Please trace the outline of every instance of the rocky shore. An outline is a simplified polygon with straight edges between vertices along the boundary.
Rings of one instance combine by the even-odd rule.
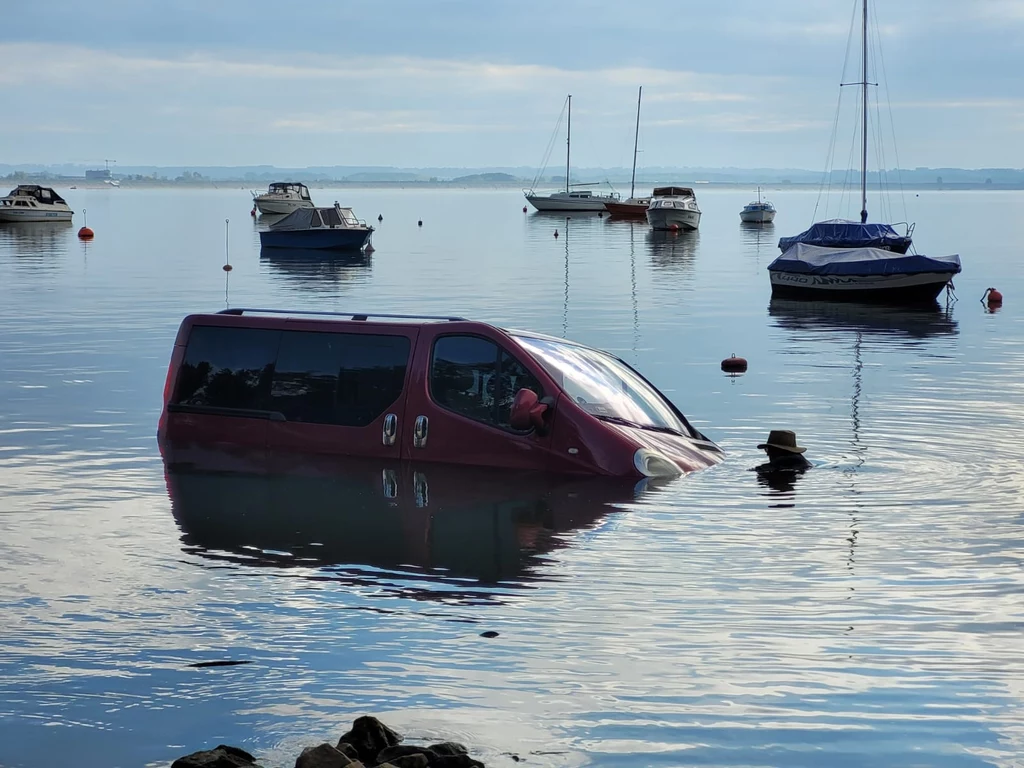
[[[336,744],[325,743],[305,748],[295,761],[295,768],[484,768],[484,764],[469,756],[466,747],[453,741],[427,745],[402,744],[402,736],[372,716],[362,716],[354,721],[350,730],[341,736]],[[255,757],[240,748],[221,745],[211,750],[199,751],[175,760],[170,768],[261,768]]]

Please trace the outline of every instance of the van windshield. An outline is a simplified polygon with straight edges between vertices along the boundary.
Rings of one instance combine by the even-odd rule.
[[[522,335],[515,335],[516,340],[555,380],[566,394],[590,414],[607,421],[619,421],[644,428],[670,431],[693,437],[699,437],[695,432],[657,390],[626,364],[610,355],[590,348]]]

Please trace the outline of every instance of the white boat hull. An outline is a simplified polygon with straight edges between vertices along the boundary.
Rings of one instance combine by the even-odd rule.
[[[675,208],[658,208],[656,209],[648,209],[646,216],[651,227],[656,230],[674,230],[693,231],[698,230],[701,215],[700,211]]]
[[[772,223],[777,212],[773,211],[758,210],[756,211],[744,211],[739,214],[742,223]]]
[[[310,200],[262,199],[258,197],[254,201],[256,206],[260,213],[267,214],[288,214],[298,209],[305,208],[313,208],[315,204]]]
[[[527,195],[526,199],[536,210],[544,212],[573,211],[582,212],[605,211],[605,202],[618,202],[614,198],[603,196],[595,196],[587,198],[569,198],[553,196]]]
[[[73,210],[48,210],[37,208],[17,208],[4,206],[0,211],[0,223],[43,222],[71,222],[73,217]]]

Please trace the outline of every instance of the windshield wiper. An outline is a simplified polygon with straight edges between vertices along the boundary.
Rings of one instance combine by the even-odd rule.
[[[676,429],[666,426],[642,424],[620,417],[607,415],[591,414],[599,419],[611,423],[644,430],[671,434],[688,438],[693,437]]]

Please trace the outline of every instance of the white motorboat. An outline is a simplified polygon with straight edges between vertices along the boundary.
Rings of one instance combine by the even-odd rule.
[[[693,188],[670,186],[654,188],[652,199],[646,213],[647,221],[654,230],[675,230],[692,231],[698,229],[701,214]]]
[[[617,202],[620,197],[616,194],[596,194],[590,190],[571,189],[574,187],[587,186],[582,184],[574,185],[570,183],[571,110],[571,93],[567,98],[566,184],[564,190],[545,195],[537,194],[534,188],[544,169],[542,168],[530,190],[523,190],[527,200],[536,210],[544,212],[569,211],[585,212],[590,211],[604,211],[608,202]]]
[[[298,209],[315,207],[308,190],[304,184],[296,182],[276,182],[269,185],[268,192],[260,195],[253,194],[254,204],[262,214],[288,214]]]
[[[45,222],[56,221],[71,222],[74,213],[65,201],[51,188],[34,185],[19,185],[6,196],[0,199],[0,222],[10,223],[21,222]]]
[[[741,222],[746,223],[757,223],[761,224],[773,222],[776,214],[776,210],[773,204],[766,200],[762,200],[761,195],[760,187],[757,187],[758,199],[749,203],[741,210],[740,215]]]

